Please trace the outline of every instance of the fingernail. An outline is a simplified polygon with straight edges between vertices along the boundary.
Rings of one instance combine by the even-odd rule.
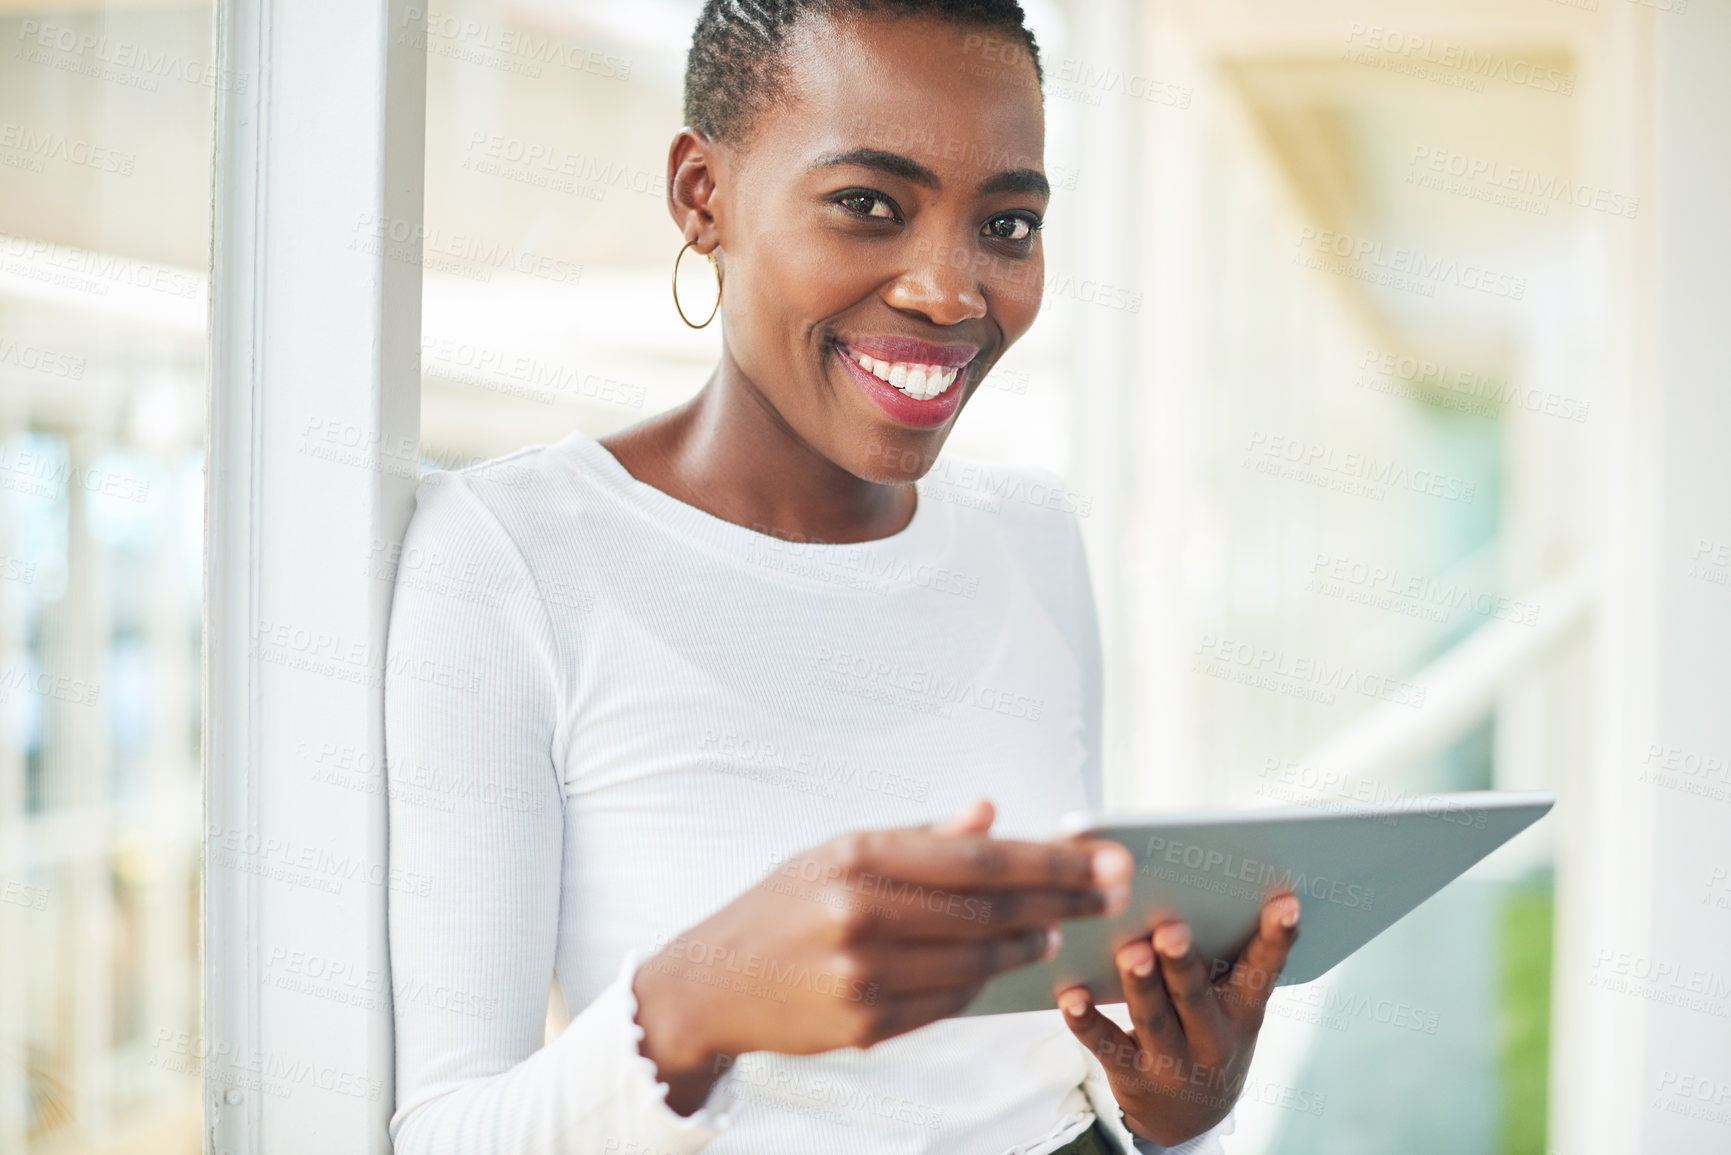
[[[1134,864],[1129,852],[1122,845],[1113,844],[1099,848],[1094,852],[1092,860],[1093,872],[1095,883],[1108,884],[1129,880]]]
[[[1056,926],[1047,927],[1047,944],[1041,960],[1048,960],[1056,956],[1062,944],[1062,931]]]
[[[1181,958],[1189,948],[1192,940],[1190,928],[1185,923],[1168,923],[1158,928],[1154,935],[1154,946],[1161,954],[1173,959]]]
[[[1289,896],[1284,900],[1282,912],[1278,916],[1279,925],[1286,929],[1290,929],[1296,926],[1299,920],[1300,909],[1298,899]]]
[[[1133,976],[1140,978],[1146,978],[1153,972],[1154,960],[1151,952],[1148,957],[1139,959],[1130,969]]]
[[[1089,1004],[1089,998],[1085,990],[1078,988],[1073,988],[1062,993],[1059,997],[1059,1005],[1066,1014],[1073,1018],[1080,1018],[1086,1011]]]

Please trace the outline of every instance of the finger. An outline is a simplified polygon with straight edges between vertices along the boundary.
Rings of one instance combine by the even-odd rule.
[[[859,832],[843,837],[837,849],[842,869],[954,889],[1007,888],[1034,886],[1081,889],[1091,887],[1128,889],[1134,861],[1123,845],[1107,840],[1070,840],[1059,842],[1028,842],[967,833],[935,837],[931,829],[909,828]]]
[[[1184,1035],[1169,999],[1150,938],[1144,938],[1125,945],[1117,952],[1115,959],[1125,994],[1127,1007],[1138,1038],[1146,1048],[1164,1053],[1180,1053],[1185,1042]]]
[[[1222,1053],[1222,1035],[1225,1021],[1205,966],[1196,951],[1190,928],[1182,922],[1172,921],[1157,925],[1152,941],[1168,998],[1177,1015],[1190,1051],[1200,1062],[1213,1064]]]
[[[1257,933],[1241,954],[1226,981],[1220,1000],[1227,1015],[1235,1020],[1259,1024],[1269,999],[1299,934],[1300,902],[1294,894],[1284,892],[1270,898],[1262,907]]]
[[[1075,1037],[1094,1054],[1108,1073],[1122,1077],[1137,1075],[1136,1060],[1139,1050],[1136,1042],[1115,1022],[1100,1012],[1086,987],[1071,987],[1058,993],[1057,1000],[1065,1022]]]
[[[951,891],[940,887],[929,889],[897,880],[875,880],[853,884],[849,898],[870,908],[879,918],[876,932],[888,938],[903,940],[975,940],[996,937],[1012,931],[1041,927],[1065,920],[1097,917],[1123,909],[1110,906],[1104,893],[1094,890],[1056,890],[1039,888],[990,891]]]
[[[986,834],[995,819],[995,808],[990,800],[982,797],[974,800],[957,815],[946,821],[931,828],[933,833],[948,836],[967,834]]]
[[[1046,926],[975,941],[947,942],[905,942],[872,945],[864,950],[864,961],[882,989],[894,994],[942,990],[981,984],[993,975],[1054,956],[1061,939],[1057,926]]]

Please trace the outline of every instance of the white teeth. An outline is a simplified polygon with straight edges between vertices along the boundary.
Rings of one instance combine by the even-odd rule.
[[[878,360],[867,355],[850,351],[849,355],[865,370],[916,400],[928,400],[945,392],[955,380],[960,368],[912,363],[896,363]]]

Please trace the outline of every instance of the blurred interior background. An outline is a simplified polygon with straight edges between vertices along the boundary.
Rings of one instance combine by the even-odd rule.
[[[1325,979],[1277,999],[1239,1116],[1237,1152],[1543,1152],[1552,1071],[1554,832],[1590,762],[1592,575],[1608,386],[1638,337],[1613,291],[1639,248],[1647,202],[1629,48],[1681,13],[1614,0],[1042,0],[1026,3],[1046,60],[1050,210],[1043,317],[974,399],[949,445],[956,456],[1058,470],[1083,514],[1107,644],[1110,798],[1137,809],[1387,800],[1422,791],[1544,786],[1562,792],[1558,813]],[[200,547],[212,100],[212,10],[209,2],[0,0],[0,969],[0,1153],[198,1151],[198,997]],[[430,9],[422,429],[427,464],[465,464],[581,429],[597,436],[670,406],[699,389],[717,358],[720,333],[681,325],[667,293],[677,238],[661,190],[696,0],[450,0]]]

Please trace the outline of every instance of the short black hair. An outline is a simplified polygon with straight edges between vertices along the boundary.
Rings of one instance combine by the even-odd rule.
[[[1019,38],[1034,66],[1037,83],[1044,83],[1037,44],[1018,0],[705,0],[687,58],[684,98],[685,123],[717,141],[740,139],[749,132],[753,119],[767,101],[776,98],[785,79],[781,56],[788,30],[805,17],[856,14],[938,19],[963,27],[980,26]]]

